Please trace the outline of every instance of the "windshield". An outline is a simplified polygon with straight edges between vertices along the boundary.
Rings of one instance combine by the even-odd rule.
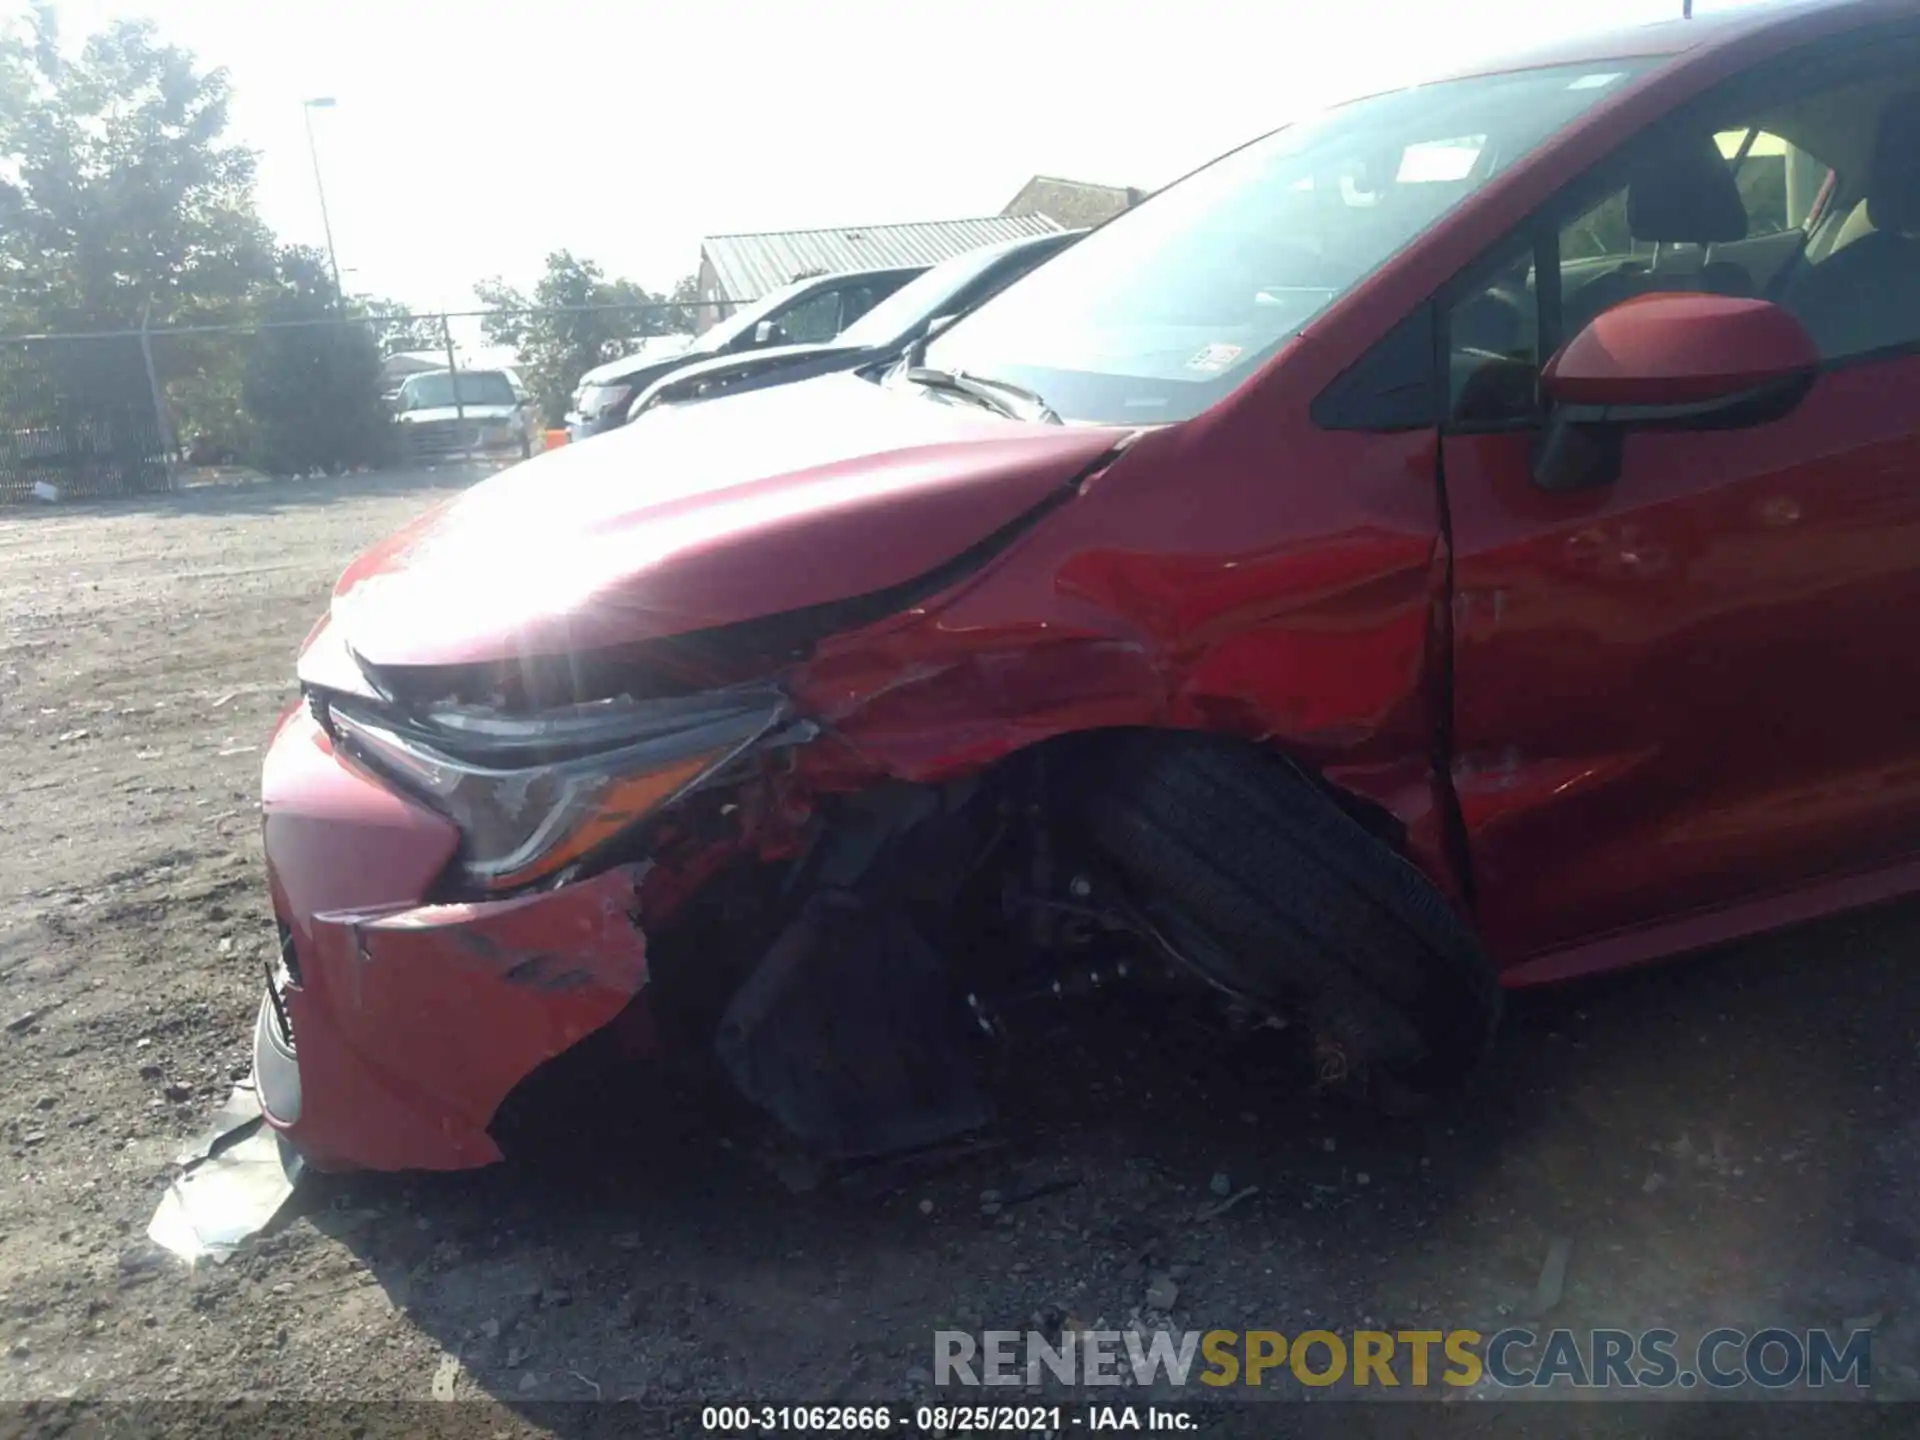
[[[755,300],[731,315],[723,318],[697,337],[686,353],[703,354],[716,352],[782,307],[811,284],[810,280],[789,284]]]
[[[1189,418],[1224,396],[1313,318],[1492,178],[1623,84],[1640,62],[1610,62],[1470,78],[1388,93],[1331,109],[1258,140],[1127,211],[1018,280],[939,336],[925,357],[929,366],[1015,382],[1040,393],[1065,420],[1150,424]]]
[[[510,406],[516,403],[516,397],[508,378],[500,372],[461,372],[458,376],[458,397],[460,403],[481,406]],[[405,382],[400,395],[401,406],[405,409],[429,409],[455,406],[454,376],[442,373],[413,376]]]
[[[942,308],[1007,253],[997,246],[969,252],[939,263],[876,305],[840,335],[835,343],[863,347],[884,347],[893,344],[924,322],[945,312]]]

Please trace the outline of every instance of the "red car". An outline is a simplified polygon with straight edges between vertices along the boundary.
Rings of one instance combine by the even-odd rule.
[[[1445,1096],[1485,1052],[1503,989],[1633,964],[1920,889],[1920,18],[1910,0],[1831,0],[1645,27],[1330,109],[1247,145],[1098,229],[882,374],[839,375],[692,408],[514,468],[423,517],[352,564],[298,660],[305,702],[283,717],[264,767],[265,842],[283,951],[257,1027],[258,1081],[270,1119],[318,1166],[462,1168],[498,1158],[488,1127],[504,1097],[546,1061],[655,998],[712,993],[657,1026],[662,1042],[711,1043],[742,1090],[820,1151],[848,1157],[941,1139],[984,1118],[965,1036],[1082,989],[1169,985],[1289,1029],[1321,1082],[1399,1109]]]

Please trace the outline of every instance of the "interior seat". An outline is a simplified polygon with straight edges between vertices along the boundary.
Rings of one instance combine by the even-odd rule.
[[[1804,271],[1782,296],[1782,303],[1802,320],[1824,356],[1854,355],[1914,341],[1920,334],[1920,241],[1911,232],[1920,231],[1920,91],[1896,97],[1881,114],[1866,178],[1866,208],[1873,230],[1844,245]]]
[[[1629,233],[1636,242],[1703,247],[1745,239],[1749,221],[1732,170],[1711,136],[1701,136],[1697,144],[1668,146],[1643,156],[1630,174],[1627,189],[1627,221]],[[1680,270],[1633,261],[1598,277],[1567,296],[1562,333],[1575,335],[1597,315],[1624,301],[1649,293],[1704,290],[1727,294],[1752,294],[1752,280],[1744,268],[1732,262],[1718,262]]]

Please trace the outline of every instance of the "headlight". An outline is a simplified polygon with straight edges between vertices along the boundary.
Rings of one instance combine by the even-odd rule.
[[[595,850],[715,773],[776,727],[790,712],[780,692],[757,686],[666,700],[594,702],[519,718],[476,707],[450,706],[406,718],[384,715],[349,700],[331,700],[327,707],[330,728],[344,756],[418,797],[448,817],[462,832],[462,860],[471,878],[489,889],[514,888],[550,874]]]

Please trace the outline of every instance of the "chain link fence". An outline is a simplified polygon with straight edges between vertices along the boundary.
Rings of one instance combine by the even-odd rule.
[[[46,498],[130,494],[166,488],[169,482],[168,449],[138,333],[83,336],[46,336],[0,342],[0,503],[39,494]]]
[[[581,373],[660,337],[693,334],[700,323],[745,302],[728,301],[401,314],[348,313],[239,324],[152,326],[78,334],[0,335],[0,502],[122,496],[166,490],[200,467],[243,466],[274,474],[310,474],[404,463],[415,456],[395,419],[395,395],[412,373],[509,369],[529,428],[557,427]],[[477,382],[450,382],[456,410],[475,402]]]

